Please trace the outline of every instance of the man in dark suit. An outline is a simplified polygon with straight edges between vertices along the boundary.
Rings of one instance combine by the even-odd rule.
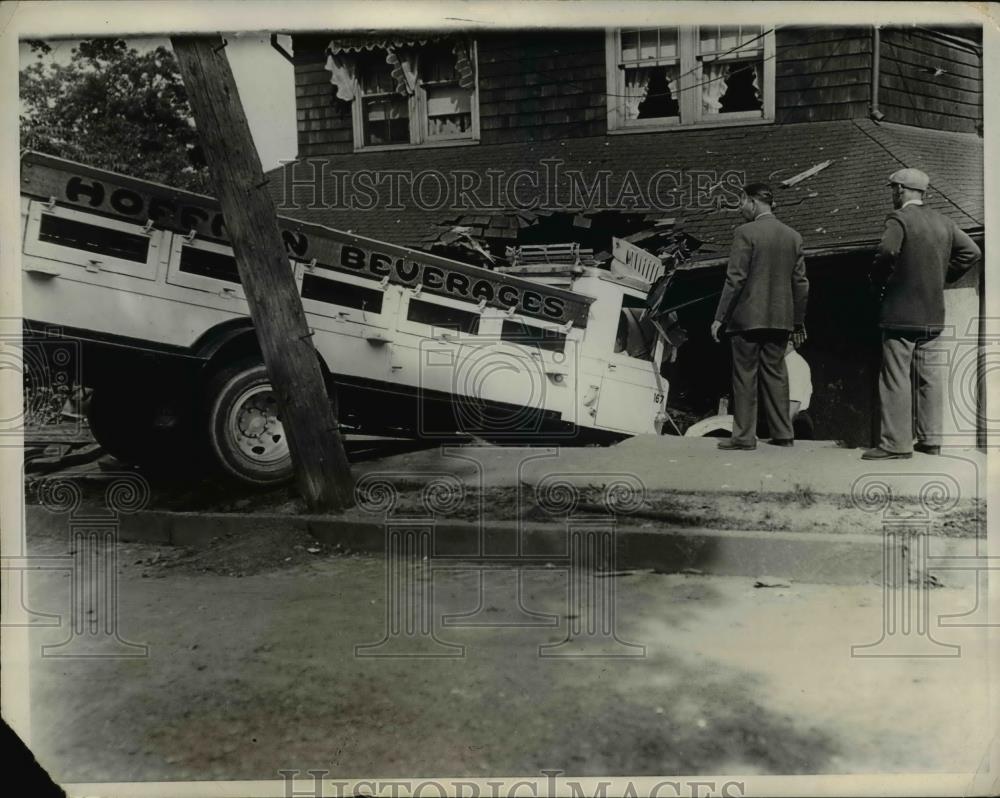
[[[931,354],[945,321],[944,284],[959,277],[980,260],[981,252],[974,242],[951,220],[923,204],[923,197],[929,186],[929,177],[919,169],[903,168],[889,177],[895,211],[887,216],[884,232],[876,254],[872,277],[874,283],[883,287],[879,324],[882,330],[882,363],[879,381],[881,428],[879,445],[864,452],[862,458],[868,460],[911,458],[913,450],[928,454],[938,454],[940,450],[944,371]],[[916,444],[914,444],[912,369],[915,373],[917,390]]]
[[[808,294],[801,235],[773,216],[773,193],[767,184],[756,183],[745,186],[740,212],[747,221],[736,230],[729,260],[725,284],[711,328],[711,336],[719,342],[719,331],[724,328],[731,340],[733,368],[734,419],[732,438],[718,443],[720,449],[751,450],[756,448],[758,372],[761,376],[764,408],[771,436],[770,443],[781,446],[792,446],[794,434],[789,414],[789,384],[784,358],[790,333],[799,344],[805,339],[804,319]]]

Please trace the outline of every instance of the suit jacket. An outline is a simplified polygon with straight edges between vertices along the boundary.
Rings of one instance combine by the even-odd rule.
[[[806,276],[801,235],[769,213],[736,229],[727,270],[726,280],[715,316],[731,332],[759,329],[792,330],[804,323],[809,284]]]
[[[942,329],[945,320],[944,283],[957,279],[979,261],[981,252],[974,242],[950,219],[924,205],[911,204],[888,215],[883,235],[876,254],[873,280],[885,286],[880,313],[880,326],[884,328],[915,329]]]

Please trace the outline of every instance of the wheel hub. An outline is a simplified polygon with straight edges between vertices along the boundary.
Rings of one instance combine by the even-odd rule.
[[[229,432],[241,453],[248,458],[259,463],[271,463],[288,456],[288,447],[282,424],[277,412],[277,402],[269,385],[257,385],[245,391],[234,403],[228,421]]]

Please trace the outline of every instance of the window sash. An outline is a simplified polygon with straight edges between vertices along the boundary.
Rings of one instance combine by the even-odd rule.
[[[608,29],[606,36],[606,64],[608,79],[608,130],[661,129],[753,121],[773,121],[775,80],[774,55],[774,30],[767,32],[760,38],[732,53],[725,53],[737,43],[750,41],[766,30],[766,26],[729,26],[732,43],[720,48],[719,26],[715,26],[712,48],[702,53],[702,36],[706,26],[677,28],[677,59],[662,59],[662,64],[679,63],[680,84],[673,93],[679,104],[679,116],[644,119],[629,118],[627,109],[626,70],[642,66],[659,66],[653,59],[643,60],[623,59],[622,36],[639,29]],[[762,110],[713,113],[704,112],[702,85],[705,81],[703,64],[717,62],[757,62]],[[730,40],[724,35],[721,43],[726,44]]]
[[[355,150],[402,147],[454,142],[475,142],[479,140],[478,67],[476,86],[467,91],[460,88],[457,80],[436,80],[424,81],[421,77],[421,60],[418,52],[416,63],[416,78],[413,93],[406,98],[409,124],[409,137],[407,141],[392,141],[385,143],[369,143],[368,126],[364,102],[374,97],[397,97],[398,95],[381,92],[364,95],[361,89],[364,80],[360,68],[356,78],[358,89],[356,102],[352,103]],[[433,94],[452,86],[464,95],[457,102],[459,109],[450,114],[433,113]],[[466,130],[432,131],[432,119],[461,115],[468,117]],[[477,44],[472,40],[469,50],[470,58],[477,64]]]
[[[425,109],[422,122],[424,129],[425,140],[432,141],[463,139],[469,139],[472,133],[473,91],[461,89],[457,81],[453,82],[438,82],[421,85],[424,93]],[[433,131],[432,120],[441,120],[450,117],[468,117],[466,130],[445,130]],[[453,90],[457,95],[453,103],[455,107],[449,109],[445,92],[449,89]]]
[[[741,60],[763,53],[763,46],[764,38],[758,38],[763,32],[763,26],[741,26],[698,26],[698,36],[697,41],[698,55],[704,60]],[[705,33],[711,30],[713,34],[712,39],[705,39]],[[706,41],[714,42],[712,46],[706,46]],[[735,34],[730,32],[735,30]]]

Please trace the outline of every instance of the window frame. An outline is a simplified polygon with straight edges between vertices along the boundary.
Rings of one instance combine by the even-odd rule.
[[[473,38],[469,44],[469,57],[473,64],[476,77],[475,84],[470,93],[470,105],[471,127],[468,135],[446,138],[438,137],[430,138],[426,131],[428,125],[426,89],[420,75],[420,60],[418,51],[414,92],[407,97],[409,118],[410,141],[391,144],[365,145],[363,109],[364,96],[361,91],[361,82],[360,75],[355,75],[355,98],[352,102],[352,120],[353,146],[355,152],[365,152],[419,148],[428,148],[478,145],[480,138],[478,44]]]
[[[701,59],[698,55],[700,26],[677,26],[678,53],[681,77],[678,88],[679,113],[677,117],[669,117],[638,120],[626,120],[623,98],[625,85],[625,69],[620,67],[621,39],[622,28],[607,28],[605,34],[607,125],[608,133],[630,133],[742,125],[773,124],[775,119],[775,30],[771,30],[763,36],[763,72],[761,84],[763,94],[761,111],[743,111],[709,116],[702,114],[701,94],[692,89],[702,81]],[[776,26],[760,25],[765,30]]]

